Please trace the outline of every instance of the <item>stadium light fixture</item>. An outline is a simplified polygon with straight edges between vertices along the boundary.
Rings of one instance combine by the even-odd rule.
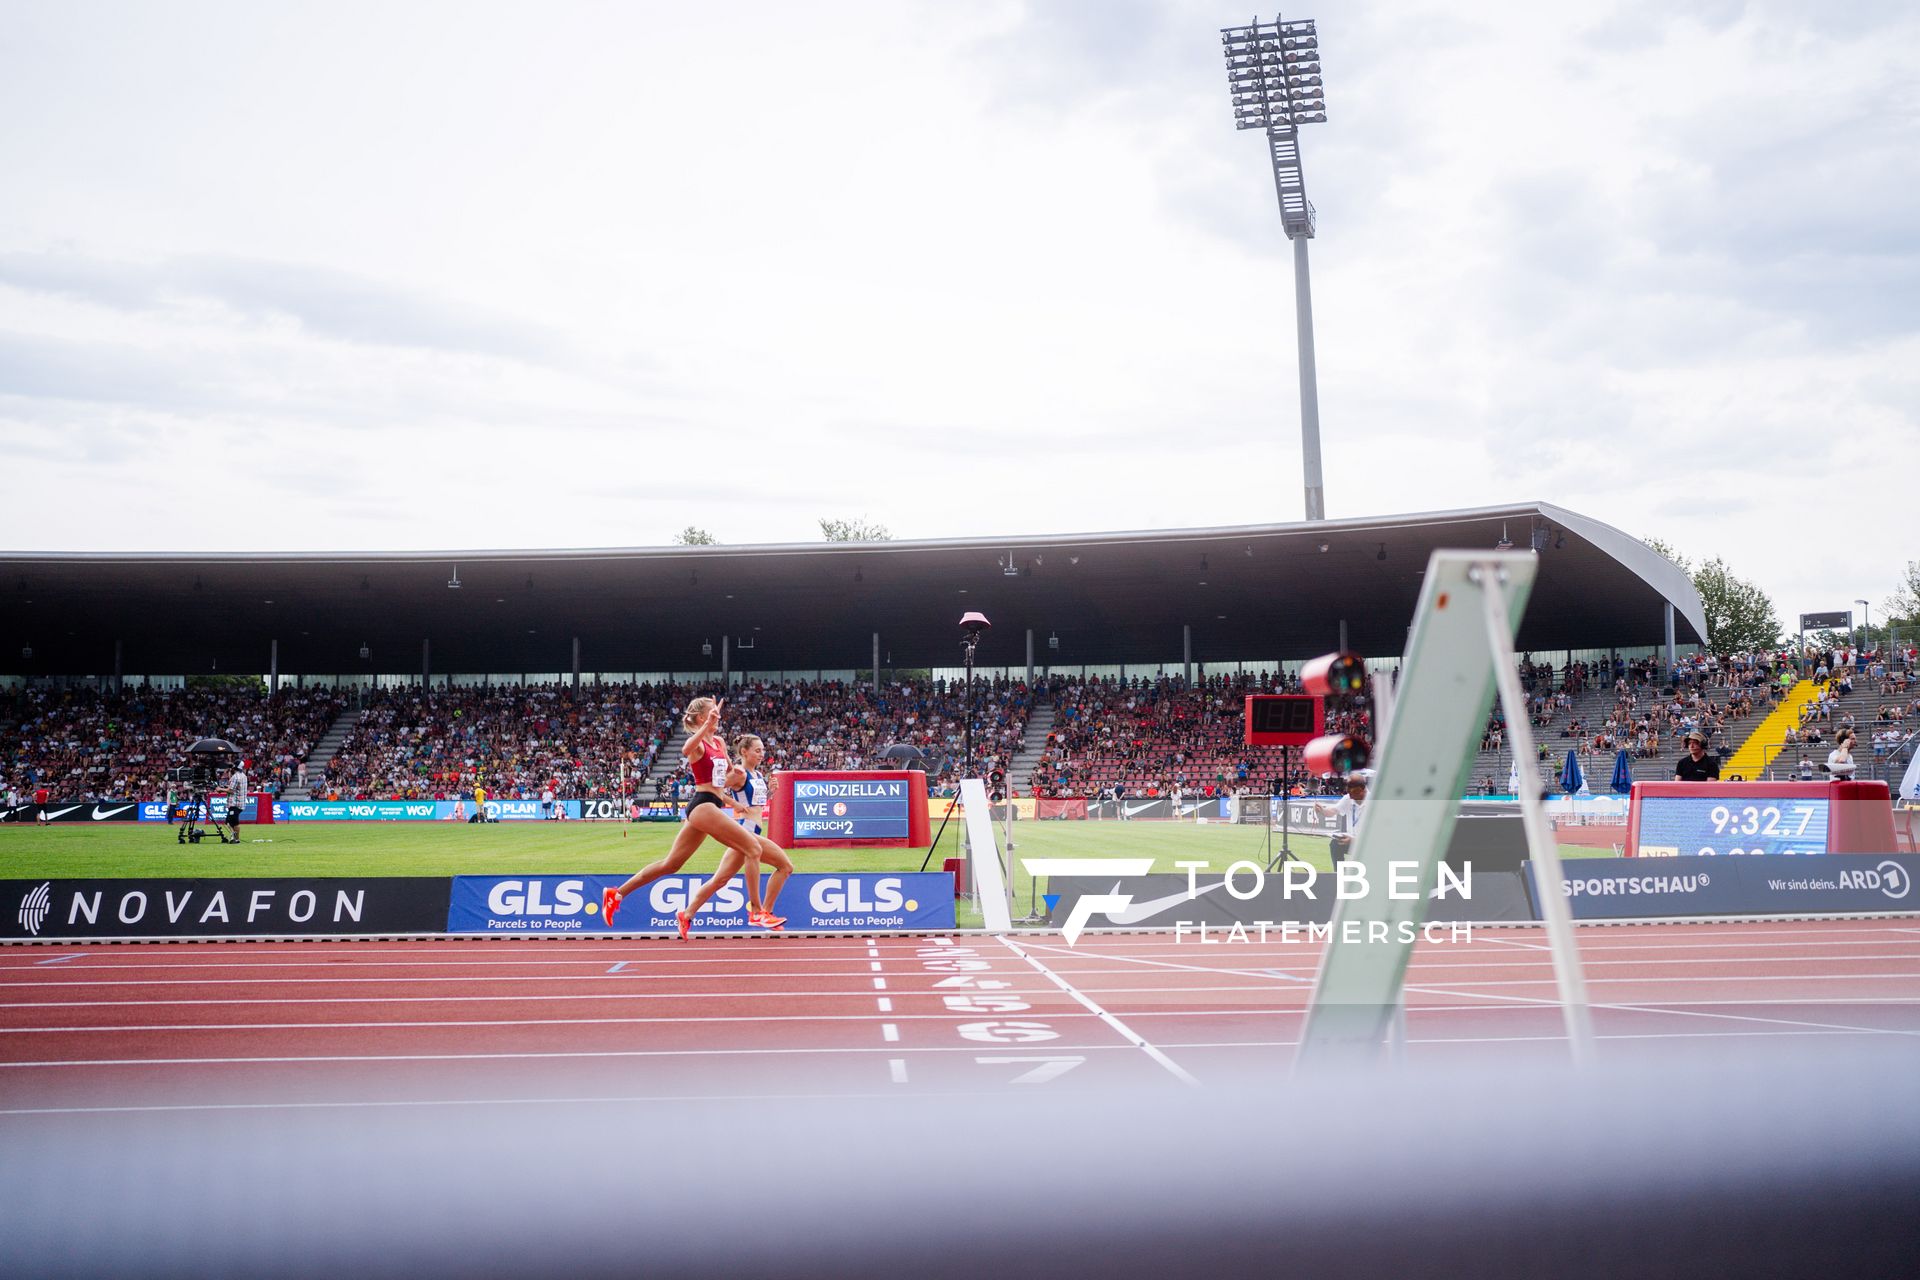
[[[1316,213],[1305,193],[1298,138],[1299,126],[1327,121],[1316,24],[1313,20],[1284,21],[1278,14],[1271,22],[1222,29],[1222,42],[1236,130],[1260,129],[1265,133],[1285,235],[1293,242],[1306,519],[1312,521],[1325,519],[1307,247],[1316,230]]]

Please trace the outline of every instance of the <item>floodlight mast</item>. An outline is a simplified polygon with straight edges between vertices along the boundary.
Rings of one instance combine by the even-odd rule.
[[[1316,213],[1305,195],[1298,139],[1299,125],[1326,121],[1316,28],[1313,20],[1284,21],[1278,14],[1272,21],[1221,30],[1236,129],[1263,129],[1266,133],[1285,235],[1293,242],[1306,520],[1325,519],[1307,243],[1315,235]]]

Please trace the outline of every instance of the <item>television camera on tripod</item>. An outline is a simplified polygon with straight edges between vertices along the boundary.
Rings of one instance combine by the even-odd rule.
[[[240,767],[240,750],[226,740],[208,737],[197,740],[187,748],[185,763],[168,770],[165,775],[171,794],[177,797],[174,810],[183,818],[177,830],[177,843],[199,843],[210,826],[222,843],[238,843],[239,808],[245,797],[229,797],[225,819],[231,834],[213,821],[212,800]]]

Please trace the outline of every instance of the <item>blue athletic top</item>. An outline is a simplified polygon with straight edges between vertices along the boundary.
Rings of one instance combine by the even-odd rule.
[[[727,794],[736,801],[750,808],[765,805],[767,797],[767,784],[763,773],[757,770],[749,770],[742,788],[738,790],[728,790]],[[746,817],[738,817],[737,821],[756,835],[763,834],[761,826]]]

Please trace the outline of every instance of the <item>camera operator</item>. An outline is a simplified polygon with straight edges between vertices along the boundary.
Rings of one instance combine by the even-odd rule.
[[[238,830],[241,810],[249,797],[248,776],[246,772],[246,760],[241,760],[236,763],[234,770],[229,779],[229,791],[226,817],[231,833],[232,842],[239,842]]]

